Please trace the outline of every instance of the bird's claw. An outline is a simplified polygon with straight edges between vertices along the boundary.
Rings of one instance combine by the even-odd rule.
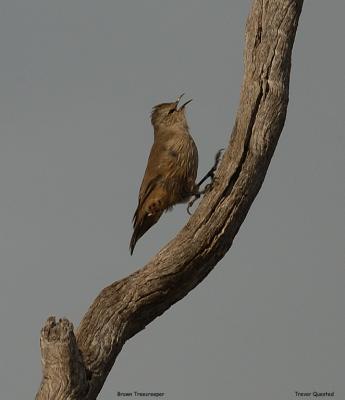
[[[192,215],[191,211],[190,213],[190,208],[192,207],[196,200],[200,198],[200,194],[198,193],[196,194],[195,194],[193,199],[189,201],[187,208],[187,213],[190,215]]]
[[[213,166],[209,171],[200,181],[197,185],[197,188],[199,188],[203,182],[209,178],[211,179],[211,183],[207,184],[203,190],[198,192],[193,195],[193,199],[188,203],[187,209],[187,213],[191,216],[190,208],[192,207],[196,200],[198,200],[201,196],[202,195],[210,191],[212,188],[214,184],[215,178],[214,174],[218,167],[222,153],[224,150],[224,148],[222,148],[216,153],[214,165]]]
[[[220,158],[225,149],[223,148],[221,148],[221,150],[220,148],[216,154],[215,159],[216,166],[218,166],[218,164],[220,160]]]

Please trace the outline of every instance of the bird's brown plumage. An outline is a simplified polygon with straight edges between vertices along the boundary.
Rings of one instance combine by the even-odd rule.
[[[177,203],[186,202],[197,189],[195,183],[198,165],[198,154],[196,146],[190,134],[185,114],[185,106],[188,102],[178,108],[180,97],[175,103],[163,103],[154,107],[151,117],[151,121],[154,128],[154,141],[150,153],[139,193],[138,205],[133,218],[134,231],[130,243],[130,250],[132,254],[137,241],[147,230],[157,222],[163,213]]]

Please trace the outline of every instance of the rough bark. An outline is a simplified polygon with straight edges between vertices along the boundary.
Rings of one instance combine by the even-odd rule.
[[[291,53],[303,0],[254,0],[246,25],[244,61],[244,78],[241,90],[240,103],[230,141],[216,174],[216,179],[213,189],[205,195],[197,209],[184,228],[145,266],[131,275],[103,289],[85,314],[74,336],[73,325],[66,320],[55,321],[51,316],[42,330],[41,343],[43,378],[36,399],[77,399],[88,400],[95,399],[125,342],[184,296],[204,279],[228,250],[262,184],[285,121],[288,101]]]

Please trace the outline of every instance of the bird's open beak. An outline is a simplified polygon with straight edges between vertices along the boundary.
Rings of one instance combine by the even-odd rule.
[[[177,108],[181,99],[184,95],[186,93],[182,93],[177,99],[175,103],[175,111],[177,111]]]
[[[184,103],[179,109],[180,110],[177,110],[177,108],[181,99],[185,94],[186,93],[182,93],[177,99],[175,103],[176,104],[175,109],[176,111],[179,111],[185,108],[186,105],[190,103],[193,99],[191,99]]]
[[[191,99],[187,101],[180,107],[180,110],[184,109],[186,106],[186,105],[190,103],[193,99]]]
[[[176,103],[178,105],[181,99],[185,94],[186,93],[183,93],[177,98]]]

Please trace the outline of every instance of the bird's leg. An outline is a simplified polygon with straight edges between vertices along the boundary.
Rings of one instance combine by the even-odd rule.
[[[216,154],[214,164],[210,170],[207,173],[199,182],[197,185],[198,189],[208,178],[211,178],[212,183],[213,182],[214,176],[214,174],[218,166],[222,152],[225,150],[223,148],[219,150],[218,151]]]
[[[193,193],[193,197],[191,201],[188,203],[187,210],[188,214],[191,215],[190,210],[196,200],[200,198],[200,197],[211,189],[214,182],[214,176],[215,172],[217,169],[221,156],[221,155],[224,150],[223,148],[216,153],[214,165],[212,167],[207,173],[197,184],[195,193]],[[211,182],[205,186],[203,190],[200,190],[200,186],[209,178],[211,178]]]

